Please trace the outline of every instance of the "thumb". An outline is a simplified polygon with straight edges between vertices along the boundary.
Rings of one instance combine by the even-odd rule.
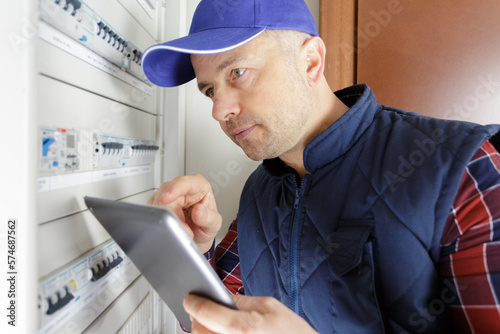
[[[254,329],[260,327],[264,321],[263,315],[255,311],[239,311],[228,308],[205,298],[193,295],[189,295],[184,298],[183,304],[186,311],[191,317],[193,321],[199,323],[205,328],[216,333],[226,334],[231,334],[235,332],[249,332],[250,329]]]

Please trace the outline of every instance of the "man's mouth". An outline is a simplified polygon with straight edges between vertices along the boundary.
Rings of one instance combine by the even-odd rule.
[[[241,141],[242,140],[249,135],[251,131],[255,128],[256,125],[251,125],[253,126],[238,128],[236,129],[231,131],[230,133],[237,141]]]

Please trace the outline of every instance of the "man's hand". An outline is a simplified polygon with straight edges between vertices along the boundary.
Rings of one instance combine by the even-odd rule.
[[[205,298],[193,295],[187,295],[184,300],[184,307],[191,317],[192,321],[192,333],[199,334],[210,334],[267,333],[312,334],[317,332],[309,326],[306,321],[301,318],[276,299],[269,297],[252,297],[241,295],[234,295],[233,298],[240,309],[239,311],[233,310],[211,301]]]
[[[173,211],[180,219],[184,224],[185,229],[199,247],[202,253],[209,251],[213,243],[215,237],[222,225],[222,218],[217,209],[215,200],[212,189],[208,181],[203,176],[199,175],[186,176],[178,177],[171,181],[163,183],[158,190],[151,197],[148,202],[149,205],[163,206]]]

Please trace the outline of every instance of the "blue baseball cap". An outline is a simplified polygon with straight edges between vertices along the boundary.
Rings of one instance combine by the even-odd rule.
[[[147,78],[155,85],[166,87],[174,87],[185,83],[195,78],[195,74],[190,59],[190,54],[215,54],[225,52],[236,48],[250,41],[267,29],[274,29],[295,30],[304,32],[314,36],[318,36],[316,24],[304,0],[201,0],[194,14],[189,34],[184,37],[149,47],[142,56],[142,68]]]

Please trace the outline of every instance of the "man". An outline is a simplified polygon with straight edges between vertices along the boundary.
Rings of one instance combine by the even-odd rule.
[[[251,158],[264,161],[249,178],[241,196],[238,217],[214,255],[211,247],[222,222],[209,183],[199,175],[179,177],[162,185],[148,203],[170,207],[185,221],[187,229],[201,250],[207,254],[239,306],[241,311],[232,311],[195,295],[185,298],[185,308],[193,319],[193,331],[199,333],[411,333],[490,332],[500,329],[500,316],[497,300],[499,264],[500,192],[500,156],[497,151],[499,125],[486,126],[427,118],[378,104],[367,85],[357,85],[332,94],[324,77],[325,47],[303,0],[259,0],[231,2],[233,7],[220,0],[202,0],[194,15],[190,33],[187,37],[151,47],[143,55],[143,68],[150,81],[161,86],[180,85],[196,77],[200,91],[213,101],[213,115],[227,135]]]

